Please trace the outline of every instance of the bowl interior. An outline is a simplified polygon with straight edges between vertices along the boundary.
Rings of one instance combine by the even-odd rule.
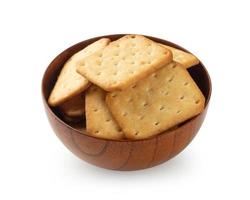
[[[43,77],[42,84],[42,93],[43,99],[48,110],[52,112],[55,116],[59,120],[63,123],[70,125],[64,121],[60,112],[56,108],[52,108],[48,106],[47,100],[54,85],[56,81],[58,75],[65,62],[75,53],[79,51],[88,45],[99,39],[103,37],[109,37],[112,41],[118,39],[126,34],[117,34],[115,35],[110,35],[102,36],[83,41],[70,47],[57,56],[50,64],[46,70]],[[200,62],[199,64],[188,69],[189,72],[192,77],[202,92],[206,99],[206,107],[210,99],[211,91],[211,83],[209,75],[203,64]],[[188,52],[187,50],[173,43],[157,38],[149,36],[145,36],[157,42],[159,42]],[[75,130],[72,126],[71,128]],[[187,122],[181,124],[185,124]]]

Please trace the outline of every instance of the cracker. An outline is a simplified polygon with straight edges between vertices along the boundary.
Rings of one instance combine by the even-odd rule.
[[[100,88],[96,86],[92,85],[87,91],[86,94],[85,106],[86,114],[86,126],[87,132],[91,135],[98,137],[109,139],[121,139],[125,136],[124,135],[121,131],[120,127],[118,125],[114,120],[111,114],[106,105],[105,100],[106,92]]]
[[[77,73],[76,70],[76,66],[79,61],[99,50],[105,47],[111,41],[107,38],[103,38],[91,44],[82,50],[72,56],[64,65],[53,89],[48,100],[48,102],[51,106],[55,106],[59,105],[74,96],[80,93],[86,89],[89,85],[89,81],[85,78]]]
[[[85,109],[85,97],[84,93],[82,93],[74,97],[60,105],[60,108],[62,112],[66,115],[70,117],[79,117],[83,116]]]
[[[162,67],[166,64],[172,62],[172,53],[165,48],[149,39],[139,35],[127,35],[111,43],[103,49],[84,59],[79,64],[77,71],[91,81],[103,89],[107,91],[119,90],[124,89],[130,85],[145,77],[151,73]]]
[[[176,48],[161,44],[164,47],[170,50],[171,50],[171,51],[173,55],[173,61],[175,61],[181,64],[182,64],[183,67],[188,68],[195,65],[199,64],[199,61],[197,57],[190,53],[188,53],[184,51],[177,49]]]
[[[177,125],[182,122],[200,113],[203,109],[205,100],[203,95],[185,68],[179,64],[172,62],[139,82],[123,91],[116,91],[108,94],[106,100],[108,107],[127,138],[136,139],[141,139],[150,137]]]
[[[84,119],[82,116],[80,118],[79,116],[75,117],[71,117],[67,115],[64,114],[61,116],[64,121],[69,125],[71,126],[73,124],[79,123],[83,123]]]

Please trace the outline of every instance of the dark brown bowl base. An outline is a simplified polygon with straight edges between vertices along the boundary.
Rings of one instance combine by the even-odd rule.
[[[81,42],[67,49],[57,56],[48,67],[44,75],[42,83],[42,92],[45,109],[50,123],[54,131],[58,137],[69,150],[83,160],[100,167],[115,170],[137,170],[152,167],[168,160],[176,155],[184,149],[192,140],[201,126],[206,114],[211,93],[211,84],[209,76],[205,68],[202,63],[189,69],[191,75],[203,93],[206,99],[206,106],[203,112],[197,116],[183,123],[176,128],[165,132],[151,138],[142,140],[128,141],[119,141],[96,138],[85,134],[87,130],[80,131],[66,123],[58,111],[49,107],[47,101],[49,94],[64,63],[75,53],[91,43],[103,37],[107,37],[114,41],[124,35],[109,35],[95,38]],[[157,38],[148,37],[155,41],[181,49],[185,50],[177,45]]]

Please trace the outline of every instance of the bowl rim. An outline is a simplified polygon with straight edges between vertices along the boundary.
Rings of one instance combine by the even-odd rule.
[[[84,42],[93,41],[95,41],[101,38],[105,37],[109,38],[114,36],[117,37],[121,37],[125,35],[131,35],[131,33],[127,34],[113,34],[98,36],[91,38],[87,39],[72,45],[58,54],[49,64],[46,68],[44,72],[42,77],[41,92],[43,102],[47,110],[54,118],[55,119],[71,130],[75,131],[75,133],[83,135],[87,137],[105,141],[106,142],[110,141],[117,142],[140,142],[153,139],[160,135],[166,134],[170,134],[171,132],[176,130],[180,128],[186,124],[194,120],[205,112],[206,112],[208,106],[210,101],[212,90],[212,85],[211,78],[206,68],[203,63],[199,60],[199,64],[203,69],[205,73],[208,80],[208,95],[205,102],[205,106],[202,112],[181,124],[181,126],[176,129],[170,130],[168,131],[166,130],[158,134],[148,138],[131,140],[122,140],[101,138],[90,135],[85,134],[81,132],[77,129],[71,126],[58,117],[52,110],[50,106],[49,106],[44,94],[45,76],[45,75],[48,71],[51,64],[59,57],[67,51],[76,46]],[[173,46],[178,49],[182,50],[189,53],[192,53],[181,46],[167,40],[147,35],[141,34],[140,34],[154,41],[158,40],[166,42],[169,46]]]

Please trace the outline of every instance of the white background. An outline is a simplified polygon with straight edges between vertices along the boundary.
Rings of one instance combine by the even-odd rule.
[[[127,199],[213,199],[250,199],[250,193],[250,138],[249,123],[250,103],[249,87],[250,73],[249,69],[250,47],[250,7],[247,0],[227,1],[170,1],[119,1],[97,0],[85,1],[7,1],[0,0],[0,92],[1,96],[0,125],[0,199]],[[196,55],[203,61],[211,76],[213,85],[213,92],[210,106],[207,117],[198,135],[184,151],[172,160],[160,166],[145,170],[132,172],[121,172],[102,169],[90,165],[82,161],[69,152],[57,138],[52,131],[46,118],[42,103],[40,89],[42,75],[51,60],[64,49],[80,41],[96,36],[117,33],[136,33],[150,35],[172,41],[188,49]]]

